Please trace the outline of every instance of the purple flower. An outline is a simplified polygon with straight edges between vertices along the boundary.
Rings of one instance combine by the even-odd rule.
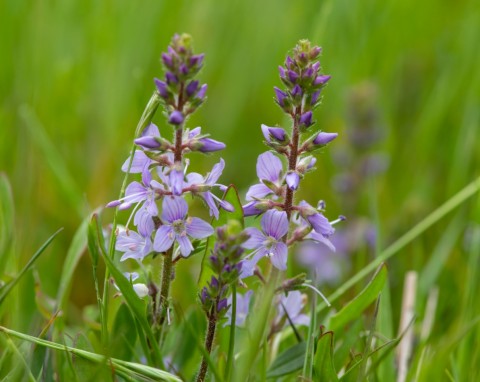
[[[235,325],[239,327],[245,326],[246,319],[248,315],[249,311],[250,303],[253,292],[254,291],[250,290],[244,295],[240,294],[241,293],[236,293],[236,310]],[[228,299],[228,303],[230,307],[226,314],[226,316],[228,319],[224,326],[228,326],[231,324],[232,316],[232,295]]]
[[[252,201],[242,206],[244,215],[245,217],[258,215],[264,212],[264,211],[257,208],[256,209],[256,204],[259,203],[255,200]]]
[[[327,219],[324,216],[305,201],[301,201],[299,204],[301,216],[310,224],[315,232],[324,236],[329,237],[334,233],[334,229]]]
[[[308,111],[300,116],[300,124],[304,125],[304,126],[308,127],[312,125],[312,119],[313,115],[311,111]]]
[[[221,158],[219,163],[215,164],[211,172],[204,179],[202,175],[195,173],[191,173],[187,174],[187,185],[195,187],[196,186],[208,186],[208,188],[216,186],[220,187],[222,189],[226,189],[225,185],[221,185],[216,183],[221,175],[223,171],[225,164],[224,160]],[[194,191],[194,193],[202,197],[205,202],[209,208],[210,216],[214,215],[217,220],[219,216],[219,211],[215,202],[215,199],[221,207],[228,211],[233,211],[233,206],[229,203],[219,198],[208,190],[203,192]]]
[[[161,97],[165,99],[168,98],[168,93],[167,84],[163,81],[160,80],[156,78],[155,77],[154,81],[158,91]]]
[[[322,85],[328,82],[331,78],[331,76],[329,75],[320,75],[319,77],[318,75],[314,81],[314,84],[315,86]]]
[[[292,96],[295,97],[301,97],[303,93],[303,91],[301,87],[298,84],[294,86],[291,92]]]
[[[243,245],[244,248],[255,250],[249,256],[254,258],[244,260],[242,263],[241,277],[244,278],[252,275],[257,263],[262,257],[267,256],[271,259],[272,264],[277,268],[281,270],[286,270],[288,247],[281,239],[288,233],[288,219],[285,211],[269,210],[263,216],[261,221],[262,231],[252,227],[244,230],[250,237]]]
[[[151,241],[149,237],[144,237],[140,235],[136,232],[131,230],[126,230],[119,233],[116,242],[115,249],[124,253],[120,260],[121,261],[131,258],[142,261],[152,250],[152,245]]]
[[[288,70],[288,77],[291,82],[294,83],[296,82],[299,76],[297,73],[291,70]]]
[[[202,65],[204,58],[204,54],[201,54],[197,55],[191,56],[190,61],[190,66],[196,66],[200,67]]]
[[[281,297],[278,307],[278,314],[276,320],[278,322],[280,322],[282,318],[287,315],[290,320],[293,324],[299,325],[303,325],[308,326],[310,323],[310,318],[306,315],[301,313],[304,306],[304,304],[301,292],[297,291],[290,291],[286,297],[284,296]],[[288,318],[285,323],[285,326],[289,325]]]
[[[141,150],[136,150],[132,159],[132,161],[130,169],[129,170],[130,161],[130,157],[125,161],[121,168],[123,172],[136,173],[142,173],[145,167],[148,167],[152,162],[152,160],[146,156],[146,154]]]
[[[155,149],[160,147],[161,145],[157,138],[161,138],[158,127],[152,123],[142,132],[142,136],[134,140],[134,143],[140,146],[145,149]]]
[[[277,101],[280,106],[284,106],[284,101],[287,97],[287,94],[283,91],[280,89],[276,87],[274,87],[274,89],[276,96]]]
[[[199,149],[197,149],[201,152],[205,153],[218,151],[223,149],[227,146],[223,143],[209,138],[202,138],[197,141],[201,144],[201,145]]]
[[[319,145],[323,146],[329,143],[335,139],[338,135],[338,133],[333,133],[319,132],[315,138],[314,138],[313,142],[315,145]]]
[[[285,179],[288,187],[288,188],[293,191],[297,190],[299,185],[300,178],[298,173],[293,171],[292,171],[288,173],[287,174]]]
[[[167,72],[166,75],[166,80],[168,84],[170,84],[174,83],[174,84],[178,83],[178,79],[177,78],[173,73],[169,72]]]
[[[184,116],[183,115],[180,111],[176,110],[175,110],[170,114],[169,119],[169,123],[174,125],[178,125],[182,124],[184,120]]]
[[[179,165],[175,165],[170,172],[169,177],[169,183],[171,187],[172,193],[177,196],[181,195],[183,190],[184,180],[184,173],[182,167],[181,169],[181,164]]]
[[[192,252],[193,248],[189,238],[202,239],[211,235],[214,231],[212,227],[206,222],[199,218],[193,217],[187,217],[188,206],[185,200],[180,197],[164,197],[162,207],[163,207],[161,219],[163,224],[156,232],[153,247],[156,252],[164,252],[173,246],[175,240],[178,243],[182,256],[187,257]]]
[[[272,138],[281,143],[285,142],[287,136],[285,130],[281,128],[277,127],[270,127],[266,125],[262,124],[261,126],[262,132],[264,136],[266,141],[270,143]]]
[[[197,90],[199,85],[199,81],[194,80],[196,81],[192,81],[187,85],[186,89],[186,93],[189,97],[193,95]]]
[[[270,152],[266,152],[258,156],[256,168],[257,175],[261,182],[265,180],[272,183],[278,187],[281,187],[281,175],[283,168],[281,160]],[[246,200],[251,201],[255,199],[260,199],[274,192],[263,183],[259,183],[250,187],[246,195]]]

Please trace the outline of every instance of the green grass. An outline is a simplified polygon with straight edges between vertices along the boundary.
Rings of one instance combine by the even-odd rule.
[[[66,314],[57,321],[62,333],[47,330],[43,338],[73,345],[75,336],[83,332],[95,351],[90,351],[95,362],[102,352],[97,328],[89,326],[88,312],[99,314],[90,258],[85,250],[87,238],[79,236],[94,209],[118,197],[123,177],[120,167],[128,155],[137,123],[154,88],[152,78],[162,74],[158,59],[174,32],[189,32],[194,38],[196,51],[206,52],[206,66],[199,77],[209,85],[208,100],[191,121],[228,146],[221,155],[227,163],[223,183],[235,183],[241,197],[255,179],[255,157],[264,150],[259,124],[275,125],[287,122],[273,101],[272,87],[279,84],[276,68],[299,39],[306,38],[323,47],[322,66],[333,77],[324,92],[323,104],[314,115],[321,130],[339,132],[339,138],[318,156],[317,173],[306,177],[300,197],[310,200],[325,199],[329,218],[335,219],[355,199],[352,220],[359,215],[375,223],[379,233],[376,253],[351,252],[351,266],[339,285],[321,289],[339,310],[361,292],[378,263],[386,261],[388,277],[376,321],[376,330],[391,339],[397,338],[404,276],[408,270],[418,271],[419,281],[413,329],[419,339],[429,292],[438,287],[438,304],[431,334],[415,345],[409,376],[424,380],[476,380],[480,378],[478,341],[480,309],[475,299],[479,287],[480,211],[477,192],[480,163],[480,81],[478,39],[480,32],[480,7],[474,0],[451,3],[434,1],[350,0],[181,1],[145,0],[36,2],[5,0],[0,7],[0,192],[0,285],[15,280],[37,249],[59,228],[65,227],[0,304],[0,325],[37,338],[51,323],[48,318],[60,306]],[[390,157],[388,170],[362,186],[357,195],[340,195],[330,184],[339,170],[332,157],[348,147],[349,97],[358,85],[367,81],[377,89],[376,110],[384,139],[376,148]],[[202,256],[198,256],[187,266],[180,265],[172,291],[176,309],[184,314],[192,330],[203,333],[204,324],[199,312],[188,308],[196,303],[196,284]],[[16,337],[0,335],[0,375],[32,380],[39,371],[31,368],[34,351]],[[178,322],[178,348],[192,350],[191,358],[181,354],[178,363],[187,379],[196,371],[201,354],[187,328]],[[362,316],[334,335],[337,372],[347,353],[338,339],[355,336],[368,328],[374,318],[371,306]],[[368,374],[371,378],[392,375],[394,353],[390,353],[378,370]],[[206,172],[219,158],[196,156],[191,170]],[[112,326],[121,301],[112,297],[107,317]],[[318,323],[327,322],[332,313],[319,307]],[[363,342],[350,345],[362,355],[369,337],[363,337]],[[106,265],[100,258],[97,274],[101,286]],[[224,349],[228,349],[227,328],[218,337]],[[278,353],[294,345],[288,334]],[[113,212],[103,212],[103,224],[113,221]],[[159,112],[153,120],[162,128],[166,122]],[[44,364],[46,372],[53,373],[53,364]],[[463,198],[450,199],[463,189]],[[119,213],[119,222],[125,222],[126,213]],[[177,344],[166,342],[171,351]],[[70,376],[67,366],[61,375]],[[64,352],[65,366],[70,353]],[[348,230],[349,220],[342,227]]]

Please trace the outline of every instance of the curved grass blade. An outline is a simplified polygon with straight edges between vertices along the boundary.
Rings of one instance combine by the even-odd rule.
[[[54,239],[64,228],[60,228],[60,229],[47,239],[47,240],[40,248],[32,257],[25,266],[16,277],[7,284],[3,286],[0,290],[0,306],[4,300],[13,288],[20,280],[23,276],[31,267],[39,257],[45,250]]]
[[[14,234],[14,205],[11,187],[6,174],[0,172],[0,276],[5,269],[13,240]]]
[[[319,338],[317,344],[317,348],[315,354],[314,366],[315,374],[315,380],[320,381],[331,382],[338,381],[338,377],[334,367],[333,358],[333,335],[334,335],[332,331],[327,331],[329,332],[322,333]]]
[[[136,375],[155,381],[178,382],[182,382],[180,378],[168,372],[145,365],[121,360],[113,358],[106,359],[106,357],[102,355],[84,350],[62,345],[57,343],[41,339],[19,332],[0,326],[0,331],[7,335],[13,336],[20,339],[53,349],[73,354],[84,359],[97,363],[110,365],[111,368],[124,373],[128,376],[134,377]]]

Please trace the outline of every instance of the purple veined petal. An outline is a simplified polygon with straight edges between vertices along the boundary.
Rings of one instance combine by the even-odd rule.
[[[124,198],[125,202],[132,203],[139,202],[146,199],[146,196],[148,191],[143,185],[136,181],[134,181],[127,186]]]
[[[282,163],[280,159],[270,152],[265,152],[258,157],[256,169],[259,179],[265,179],[275,183],[279,180],[281,173],[283,169]]]
[[[214,216],[216,220],[219,216],[219,211],[217,206],[210,192],[206,192],[201,194],[205,202],[209,208],[209,212],[210,216]]]
[[[142,253],[140,252],[127,251],[121,256],[120,261],[121,262],[122,262],[128,259],[143,260],[144,257]]]
[[[173,196],[171,197],[164,197],[162,205],[162,218],[165,222],[172,223],[177,220],[184,220],[188,212],[188,206],[186,202],[182,197],[177,197]]]
[[[174,195],[178,196],[182,194],[184,179],[184,174],[182,170],[172,169],[169,175],[169,183],[171,187],[172,191]]]
[[[241,246],[247,249],[256,249],[261,247],[262,246],[266,239],[265,235],[259,230],[258,229],[253,227],[248,227],[250,228],[246,228],[244,232],[248,234],[249,235],[249,239],[245,242]]]
[[[152,162],[145,154],[142,150],[136,150],[133,157],[132,164],[130,168],[130,173],[140,173],[143,171],[144,167],[150,165]],[[122,171],[127,173],[130,162],[130,157],[127,159],[122,166]]]
[[[288,249],[286,244],[282,242],[277,242],[279,243],[274,244],[274,247],[272,247],[272,255],[270,258],[271,261],[273,266],[280,270],[286,270],[287,266]]]
[[[215,184],[221,175],[225,166],[225,162],[221,157],[219,163],[215,164],[213,167],[211,172],[207,175],[205,183],[212,186]]]
[[[165,168],[161,167],[157,167],[157,174],[159,177],[162,183],[168,187],[166,188],[170,188],[170,182],[169,178],[165,173]],[[162,188],[163,190],[163,187]]]
[[[207,237],[213,234],[214,230],[212,226],[203,220],[195,217],[191,217],[187,219],[185,226],[187,234],[192,237],[198,239],[202,239]]]
[[[263,183],[259,183],[254,185],[250,187],[246,195],[246,200],[249,201],[257,199],[261,199],[270,194],[274,192],[273,191],[265,185]]]
[[[143,208],[146,209],[146,210],[150,216],[157,216],[158,214],[158,208],[156,202],[154,198],[148,198],[144,203]]]
[[[117,239],[115,243],[115,249],[119,251],[125,252],[126,250],[130,250],[134,251],[138,250],[138,248],[144,244],[144,238],[135,231],[130,230],[128,231],[123,231],[118,234]]]
[[[158,128],[154,123],[150,123],[143,131],[141,135],[143,137],[149,136],[154,137],[160,137],[160,133]]]
[[[205,180],[201,174],[192,172],[193,173],[189,173],[186,175],[187,183],[188,186],[203,184],[205,183]]]
[[[237,327],[243,327],[249,312],[251,297],[254,291],[250,290],[244,295],[240,294],[241,293],[236,293],[236,313],[235,322],[234,322]],[[227,326],[231,324],[232,307],[231,306],[226,314],[226,316],[228,319],[223,326]],[[232,295],[228,299],[228,304],[231,305],[232,303]]]
[[[323,235],[314,231],[307,236],[307,239],[311,239],[319,243],[323,244],[329,248],[332,252],[336,252],[336,249],[332,242],[327,238]]]
[[[296,316],[292,321],[293,324],[300,325],[309,326],[310,324],[310,317],[304,314],[300,314]]]
[[[308,221],[316,232],[323,235],[328,236],[332,235],[334,232],[334,230],[327,218],[326,218],[320,213],[316,213],[314,214],[306,217]]]
[[[264,251],[260,250],[250,259],[245,259],[241,262],[242,266],[240,276],[241,279],[251,276],[252,276],[258,263],[266,254]]]
[[[165,189],[163,185],[157,181],[156,180],[152,180],[150,183],[150,187],[154,190],[159,189],[159,190],[163,190]]]
[[[144,208],[139,208],[134,217],[134,224],[137,228],[139,233],[144,237],[150,237],[154,230],[154,223],[151,214]]]
[[[291,171],[293,172],[290,172],[286,175],[285,180],[289,189],[293,191],[297,190],[299,185],[300,179],[299,174],[295,172]]]
[[[286,211],[268,210],[262,218],[261,223],[262,228],[266,235],[273,237],[278,240],[279,240],[288,233],[288,221]]]
[[[201,127],[197,127],[193,129],[189,132],[188,136],[188,139],[191,139],[201,134]]]
[[[190,241],[186,235],[177,235],[176,238],[177,242],[179,243],[180,251],[183,257],[188,257],[189,255],[193,250],[194,249]]]
[[[172,226],[168,225],[162,225],[156,232],[154,241],[153,245],[153,249],[157,252],[164,252],[168,250],[173,244],[175,239],[175,234]]]
[[[146,166],[142,172],[142,180],[143,184],[147,187],[149,187],[152,180],[152,176],[148,168],[148,166]]]
[[[219,200],[219,207],[220,207],[226,211],[230,212],[234,212],[235,210],[234,206],[230,203],[225,200]]]

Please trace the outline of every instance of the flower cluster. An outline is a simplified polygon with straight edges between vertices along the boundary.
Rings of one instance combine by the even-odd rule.
[[[322,73],[318,57],[322,49],[303,39],[295,48],[292,55],[287,57],[284,66],[279,66],[280,78],[284,85],[285,89],[275,88],[276,102],[280,107],[292,120],[292,129],[288,132],[281,127],[260,126],[267,146],[271,149],[258,157],[256,168],[259,183],[250,187],[246,195],[247,204],[243,206],[245,216],[264,214],[261,221],[262,231],[251,227],[247,231],[251,237],[243,246],[253,251],[247,256],[242,269],[242,278],[252,275],[258,261],[263,257],[268,256],[276,268],[285,271],[287,264],[288,247],[297,242],[309,239],[334,249],[329,239],[334,231],[332,225],[323,214],[325,206],[324,202],[319,202],[316,208],[305,201],[295,203],[294,193],[299,187],[300,181],[306,174],[314,169],[317,160],[311,153],[325,146],[337,137],[337,134],[320,131],[311,131],[314,124],[313,111],[319,104],[321,92],[331,77]],[[290,222],[295,226],[292,230]]]
[[[169,251],[174,254],[178,253],[183,257],[188,257],[194,249],[191,241],[200,240],[212,235],[214,231],[210,224],[199,218],[189,216],[187,203],[184,198],[187,193],[201,199],[207,205],[210,215],[218,218],[219,207],[232,210],[232,206],[219,198],[213,193],[214,189],[223,190],[227,187],[217,183],[226,163],[221,159],[206,176],[196,173],[187,173],[188,163],[184,155],[194,151],[208,153],[224,149],[225,145],[202,134],[200,126],[193,129],[184,128],[187,118],[204,102],[207,88],[207,84],[201,85],[195,77],[203,66],[204,54],[194,55],[189,35],[175,35],[166,53],[162,53],[162,61],[165,71],[164,79],[155,79],[157,102],[162,105],[167,121],[173,128],[173,139],[171,140],[160,134],[159,128],[153,123],[149,123],[134,141],[137,148],[122,166],[122,171],[141,175],[141,180],[130,182],[123,197],[109,203],[108,207],[118,207],[122,210],[132,208],[132,212],[128,220],[126,229],[117,234],[116,249],[124,253],[120,261],[131,258],[140,261],[153,252],[162,253]],[[136,231],[129,228],[132,218]]]
[[[200,299],[203,308],[206,313],[208,318],[218,320],[224,316],[229,306],[228,298],[230,293],[230,286],[238,281],[242,268],[241,258],[244,252],[243,245],[248,238],[248,234],[242,229],[239,223],[234,220],[230,220],[227,224],[216,229],[216,242],[212,254],[208,259],[208,263],[213,272],[210,282],[201,290]]]

